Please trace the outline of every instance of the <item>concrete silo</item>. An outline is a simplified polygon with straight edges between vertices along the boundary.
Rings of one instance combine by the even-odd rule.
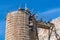
[[[25,9],[19,9],[16,11],[10,12],[7,14],[6,21],[6,27],[5,36],[5,40],[35,40],[35,32],[30,30],[28,24],[29,26],[29,16],[27,14],[28,12],[27,11],[29,10]],[[34,28],[34,30],[35,30],[35,29]]]

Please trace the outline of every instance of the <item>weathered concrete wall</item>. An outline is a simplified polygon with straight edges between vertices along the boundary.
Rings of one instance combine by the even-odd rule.
[[[19,11],[16,13],[12,12],[8,13],[6,21],[6,29],[5,36],[5,40],[29,40],[29,27],[27,26],[28,24],[28,18],[26,14],[27,13],[25,13],[21,11],[19,13]]]
[[[6,18],[6,27],[5,36],[5,40],[35,40],[35,33],[35,29],[33,29],[34,31],[32,31],[30,30],[28,25],[29,23],[29,18],[27,14],[26,15],[25,11],[23,11],[19,10],[21,11],[16,11],[8,13],[8,14]]]

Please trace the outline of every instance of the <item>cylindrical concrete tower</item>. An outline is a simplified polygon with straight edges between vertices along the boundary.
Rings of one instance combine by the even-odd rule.
[[[29,16],[27,15],[28,11],[27,9],[18,9],[18,11],[14,11],[7,14],[6,21],[6,27],[5,36],[5,40],[35,40],[36,38],[35,39],[36,33],[35,34],[36,31],[34,27],[33,26],[33,30],[34,31],[30,30],[29,25]]]
[[[28,21],[29,23],[28,19],[28,15],[26,14],[24,9],[18,9],[20,10],[8,13],[7,17],[6,18],[6,29],[5,36],[5,40],[29,40],[29,27],[27,25],[29,24]]]

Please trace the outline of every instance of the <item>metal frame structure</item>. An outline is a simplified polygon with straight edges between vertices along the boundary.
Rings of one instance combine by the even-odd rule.
[[[34,16],[34,14],[33,14],[29,11],[27,12],[30,14],[29,19],[29,21],[33,21],[30,23],[32,23],[36,26],[30,25],[29,25],[33,31],[33,27],[35,27],[35,29],[40,28],[46,29],[49,30],[49,34],[47,35],[49,35],[48,40],[50,40],[50,38],[53,30],[55,32],[55,36],[57,40],[60,40],[60,36],[57,34],[56,29],[54,24],[49,21],[47,22],[43,22],[43,20],[41,19],[37,21]],[[38,40],[39,40],[38,35],[37,29],[36,31],[36,36]]]

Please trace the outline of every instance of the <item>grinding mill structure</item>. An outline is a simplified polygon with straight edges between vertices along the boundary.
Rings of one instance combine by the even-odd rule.
[[[59,40],[60,38],[60,37],[57,33],[55,27],[55,25],[49,21],[47,22],[43,22],[42,17],[40,20],[36,20],[35,16],[36,15],[31,12],[32,11],[27,10],[29,9],[25,7],[25,9],[19,8],[17,11],[9,12],[6,17],[6,27],[5,36],[5,40],[39,40],[37,29],[38,28],[40,28],[45,29],[49,31],[48,34],[48,40],[50,40],[50,39],[52,32],[53,31],[54,31],[56,39]]]

